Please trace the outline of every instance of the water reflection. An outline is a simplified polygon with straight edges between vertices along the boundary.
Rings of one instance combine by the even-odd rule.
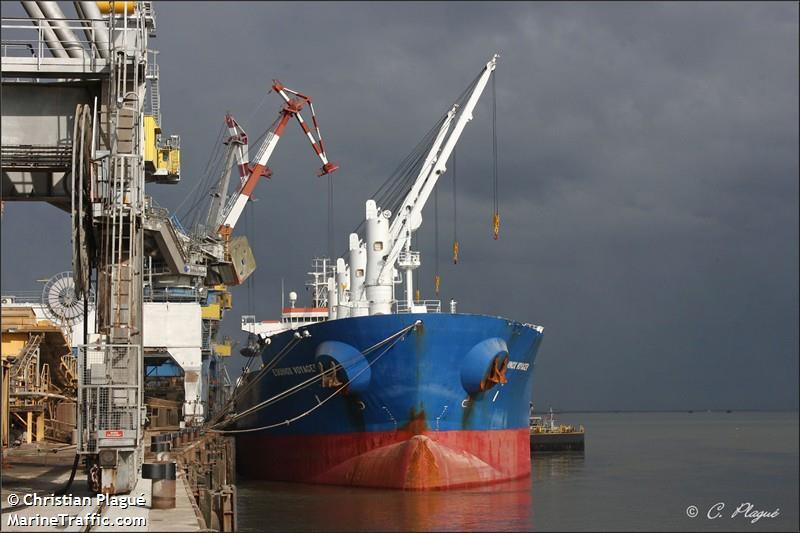
[[[797,438],[797,414],[696,415],[643,413],[626,415],[606,414],[586,415],[582,422],[593,429],[591,446],[584,453],[535,453],[532,459],[532,476],[511,483],[459,491],[418,493],[238,480],[239,529],[243,531],[418,531],[430,530],[509,531],[647,530],[652,528],[693,531],[700,524],[685,516],[687,501],[709,506],[718,501],[737,502],[746,497],[781,509],[781,515],[774,522],[713,522],[716,529],[752,531],[756,529],[798,530]],[[682,438],[681,446],[675,446],[675,438]]]
[[[581,473],[585,465],[585,455],[584,451],[569,451],[571,452],[545,453],[537,453],[531,458],[532,476],[535,484],[538,481],[555,480],[560,478],[573,477]]]
[[[242,482],[239,486],[239,529],[244,531],[282,530],[351,531],[425,531],[468,530],[472,531],[531,530],[531,478],[525,478],[511,482],[478,488],[450,491],[409,492],[264,482]]]

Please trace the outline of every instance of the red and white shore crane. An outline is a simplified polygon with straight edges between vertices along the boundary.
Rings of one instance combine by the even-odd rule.
[[[318,176],[328,175],[338,169],[337,165],[329,161],[326,154],[314,108],[311,98],[300,93],[287,88],[277,80],[273,80],[272,89],[283,98],[284,104],[280,112],[280,116],[269,130],[257,154],[254,164],[250,167],[240,158],[240,172],[245,167],[249,171],[224,211],[221,223],[217,231],[224,239],[229,238],[248,201],[259,179],[263,176],[269,178],[272,172],[267,164],[281,137],[286,126],[291,118],[295,118],[308,138],[314,151],[323,164]],[[309,107],[315,132],[311,131],[301,114],[301,110],[307,103]]]

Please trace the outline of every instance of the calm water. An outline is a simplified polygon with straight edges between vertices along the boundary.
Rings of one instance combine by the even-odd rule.
[[[519,531],[546,530],[730,530],[751,531],[798,530],[798,413],[674,413],[640,414],[563,414],[560,422],[582,424],[587,428],[586,451],[582,454],[542,454],[533,458],[533,473],[529,479],[477,489],[440,492],[404,492],[239,480],[239,529],[243,531],[356,531],[465,530]],[[776,518],[762,518],[754,524],[741,516],[730,518],[735,508],[748,501],[759,511],[781,510]],[[709,509],[717,503],[725,503],[718,519],[708,519]],[[687,517],[688,506],[695,505],[700,515],[694,518]]]

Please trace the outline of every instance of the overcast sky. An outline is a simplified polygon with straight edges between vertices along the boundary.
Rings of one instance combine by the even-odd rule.
[[[541,409],[798,408],[798,3],[366,3],[156,3],[156,10],[164,132],[182,135],[182,182],[148,188],[162,205],[175,209],[200,181],[226,111],[231,111],[254,139],[270,125],[280,104],[277,95],[266,95],[272,78],[313,97],[330,158],[342,167],[334,176],[336,251],[345,250],[348,234],[364,217],[364,202],[497,51],[497,87],[501,236],[491,240],[491,96],[487,90],[458,146],[458,201],[461,262],[455,266],[449,260],[453,231],[451,174],[439,186],[442,300],[458,299],[460,311],[498,315],[545,326],[545,338],[537,359],[533,401]],[[251,302],[246,287],[234,288],[235,307],[226,317],[224,331],[240,340],[239,315],[254,312],[259,319],[278,318],[281,280],[308,302],[303,286],[312,256],[327,251],[327,181],[315,177],[319,164],[296,125],[290,124],[270,163],[275,176],[260,183],[237,232],[248,234],[258,262]],[[42,287],[34,280],[70,268],[67,215],[47,205],[7,204],[2,223],[2,292]],[[434,248],[432,201],[420,233],[423,297],[433,298]]]

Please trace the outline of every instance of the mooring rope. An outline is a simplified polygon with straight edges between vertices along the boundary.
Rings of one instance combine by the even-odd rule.
[[[255,384],[286,355],[299,344],[303,338],[307,338],[296,332],[296,334],[267,364],[263,365],[252,379],[246,383],[240,380],[222,410],[210,421],[210,425],[216,425],[238,398]],[[239,377],[243,378],[245,374],[243,374]]]
[[[216,426],[224,424],[228,424],[261,408],[266,407],[296,393],[306,388],[315,382],[320,380],[328,373],[332,371],[337,372],[341,369],[346,369],[352,363],[358,360],[358,355],[341,363],[337,363],[331,368],[313,376],[305,381],[301,382],[278,394],[240,413],[235,413],[229,418],[218,422],[213,425]]]
[[[294,417],[281,422],[254,428],[235,430],[224,430],[210,429],[209,431],[226,434],[235,433],[245,433],[265,430],[288,425],[311,414],[323,405],[342,392],[352,382],[379,360],[385,354],[398,342],[403,339],[405,334],[412,329],[422,324],[422,320],[416,320],[414,323],[375,345],[379,346],[389,341],[393,337],[397,337],[384,350],[344,384],[330,395],[311,408],[300,414]],[[239,417],[243,416],[252,412],[257,405],[247,411],[239,415]],[[265,405],[258,407],[262,409]]]

